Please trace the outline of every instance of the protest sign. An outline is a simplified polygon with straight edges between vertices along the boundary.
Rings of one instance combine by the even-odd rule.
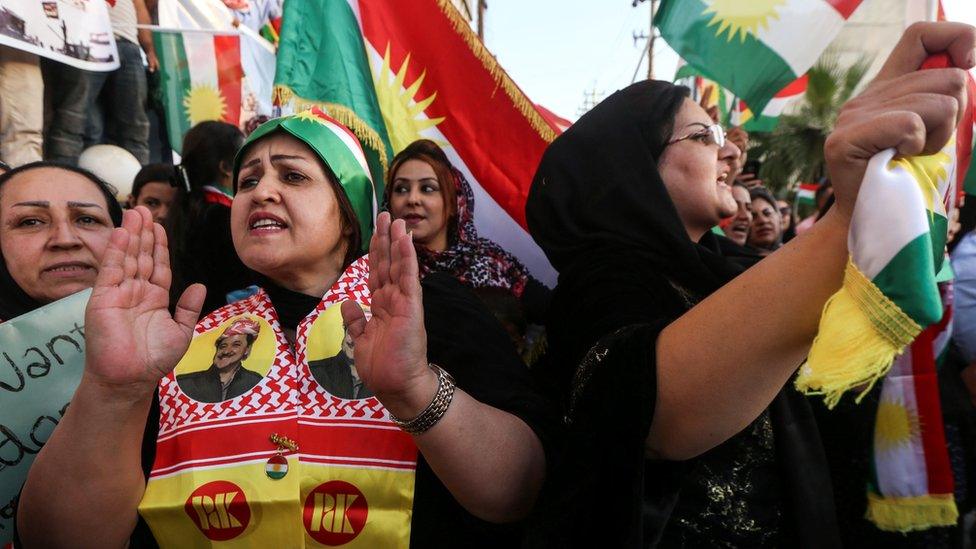
[[[85,70],[98,71],[110,71],[119,67],[117,49],[105,0],[0,0],[0,44],[32,53]]]
[[[91,290],[85,290],[0,325],[0,546],[12,539],[14,506],[31,464],[61,418],[80,381],[84,367],[84,312]]]

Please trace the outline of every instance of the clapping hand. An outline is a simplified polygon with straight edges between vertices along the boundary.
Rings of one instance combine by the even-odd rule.
[[[171,275],[166,234],[160,225],[154,224],[149,210],[141,206],[124,213],[122,225],[113,232],[104,254],[94,288],[86,310],[86,375],[92,381],[122,391],[132,391],[138,396],[151,394],[159,380],[173,369],[188,347],[205,297],[205,287],[196,283],[183,293],[172,316],[168,309]]]
[[[371,318],[368,322],[359,305],[351,301],[343,302],[341,310],[344,322],[355,343],[355,361],[357,372],[364,383],[395,414],[401,417],[412,417],[424,407],[433,395],[432,387],[436,386],[436,377],[427,365],[426,333],[424,328],[423,305],[417,257],[411,236],[402,220],[391,222],[389,213],[384,212],[379,215],[369,251],[370,272],[368,282],[371,293]]]

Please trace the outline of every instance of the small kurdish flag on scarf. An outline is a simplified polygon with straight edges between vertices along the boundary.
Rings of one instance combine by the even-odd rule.
[[[947,450],[940,403],[937,371],[951,338],[952,292],[951,280],[938,285],[945,305],[942,321],[927,327],[902,355],[897,358],[883,383],[875,424],[871,479],[868,486],[868,501],[867,518],[881,530],[905,532],[933,527],[954,525],[959,517],[953,496],[954,484]]]
[[[762,112],[777,93],[806,72],[840,30],[846,20],[860,4],[862,0],[663,0],[654,22],[669,45],[686,61],[742,99],[756,112]]]

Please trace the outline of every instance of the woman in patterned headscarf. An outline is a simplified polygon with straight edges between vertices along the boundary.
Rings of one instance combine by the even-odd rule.
[[[518,529],[488,523],[517,521],[529,511],[542,481],[545,457],[540,440],[549,411],[529,387],[528,374],[500,328],[467,289],[447,275],[429,274],[421,286],[415,252],[403,223],[380,214],[373,236],[374,192],[362,150],[351,132],[323,113],[315,110],[266,122],[251,135],[234,162],[236,193],[230,212],[234,246],[244,264],[264,276],[258,294],[224,307],[195,323],[204,293],[198,284],[186,290],[170,318],[166,298],[169,275],[165,239],[145,208],[131,211],[113,238],[87,313],[87,370],[68,413],[34,465],[23,495],[19,524],[26,543],[42,546],[79,545],[120,546],[132,536],[130,545],[190,546],[231,539],[257,546],[337,545],[353,541],[379,547],[517,544]],[[248,368],[261,373],[262,380],[239,396],[212,403],[196,401],[182,390],[176,376],[205,367],[220,333],[243,318],[260,326],[247,358]],[[369,390],[357,396],[338,392],[313,366],[342,351],[351,353],[357,376]],[[145,428],[147,447],[141,472],[139,445]],[[340,351],[346,330],[354,341]],[[369,242],[369,259],[360,257]]]
[[[544,320],[550,294],[549,289],[536,280],[516,257],[488,239],[479,237],[474,220],[474,194],[466,178],[450,162],[442,149],[431,140],[422,139],[412,143],[396,155],[391,165],[385,190],[385,204],[395,219],[404,219],[417,247],[422,276],[430,272],[446,272],[471,288],[504,288],[519,300],[528,320],[540,323]]]

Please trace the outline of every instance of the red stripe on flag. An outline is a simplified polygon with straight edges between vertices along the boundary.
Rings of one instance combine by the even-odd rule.
[[[833,7],[844,19],[848,19],[857,8],[861,4],[862,0],[827,0],[827,3]]]
[[[918,420],[925,460],[929,494],[952,494],[954,489],[952,472],[948,458],[941,407],[933,344],[936,336],[945,330],[951,315],[951,309],[947,308],[941,322],[924,329],[912,345],[912,363],[915,395],[918,412]]]
[[[943,5],[941,0],[939,0],[937,7],[937,16],[936,20],[939,21],[946,21],[946,16]]]
[[[430,118],[445,117],[438,127],[470,170],[476,181],[521,227],[526,228],[525,204],[532,179],[548,143],[516,106],[506,91],[485,67],[484,63],[494,63],[493,59],[480,60],[436,0],[359,0],[363,34],[367,42],[382,56],[389,44],[392,70],[398,72],[409,52],[410,60],[405,82],[411,84],[426,70],[426,74],[417,97],[423,99],[437,93],[436,99],[425,111]]]
[[[241,94],[241,80],[243,76],[243,71],[241,63],[240,42],[239,36],[233,35],[215,35],[213,39],[217,65],[218,86],[220,92],[224,99],[227,109],[223,120],[234,125],[239,125],[242,99]]]
[[[778,92],[774,97],[780,98],[798,95],[804,93],[807,88],[809,79],[808,74],[805,73]]]

